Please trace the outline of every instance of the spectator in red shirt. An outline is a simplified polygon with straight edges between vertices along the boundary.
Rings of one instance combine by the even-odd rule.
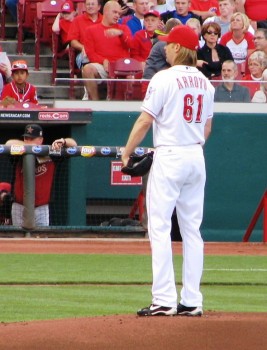
[[[266,0],[236,0],[236,4],[237,10],[238,11],[245,13],[252,21],[266,21],[267,19],[267,7]]]
[[[101,23],[102,19],[102,15],[100,12],[101,4],[101,0],[85,0],[85,12],[78,16],[74,18],[70,27],[67,40],[71,43],[71,47],[80,52],[79,53],[76,58],[76,63],[79,69],[81,69],[83,65],[87,64],[89,62],[84,49],[84,45],[86,38],[86,28],[97,23]]]
[[[245,71],[245,65],[246,59],[253,51],[255,49],[254,40],[253,41],[254,36],[248,31],[250,23],[249,19],[244,13],[237,12],[232,15],[230,23],[230,31],[222,36],[220,42],[221,45],[225,45],[229,48],[231,52],[235,62],[238,66],[239,75],[238,78],[241,78]]]
[[[219,9],[218,0],[191,0],[191,4],[190,11],[191,11],[201,17],[203,21],[208,18],[217,15],[217,16],[220,15]]]
[[[2,101],[6,98],[13,98],[14,100],[22,103],[27,102],[31,103],[38,104],[36,89],[33,85],[27,82],[28,76],[29,76],[27,62],[23,60],[18,60],[13,62],[11,67],[12,77],[12,81],[4,86],[1,97]]]
[[[62,49],[68,45],[68,35],[70,28],[71,24],[73,20],[77,14],[71,1],[67,1],[62,4],[61,11],[57,16],[54,22],[52,27],[52,31],[60,35]]]
[[[90,63],[84,66],[82,72],[84,78],[97,79],[106,79],[108,76],[109,61],[115,61],[120,58],[127,58],[131,56],[129,51],[132,38],[130,30],[128,26],[116,23],[120,17],[121,7],[116,1],[108,1],[105,5],[103,11],[103,18],[102,22],[93,26],[89,26],[86,31],[85,51]],[[93,100],[99,100],[99,97],[97,80],[87,80],[85,83],[89,98]]]
[[[144,16],[144,23],[146,29],[137,31],[134,36],[132,42],[132,46],[130,52],[131,57],[143,63],[143,67],[147,59],[154,43],[156,38],[155,30],[157,30],[160,20],[160,13],[156,11],[148,11]]]

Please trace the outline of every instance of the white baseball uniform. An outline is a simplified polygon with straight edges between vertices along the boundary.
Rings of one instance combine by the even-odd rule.
[[[37,227],[40,226],[49,226],[49,206],[48,204],[37,207],[36,206],[34,210],[35,220],[35,224]],[[23,227],[24,220],[23,217],[24,206],[18,203],[14,202],[12,205],[12,224],[15,226]]]
[[[202,306],[202,295],[200,291],[200,284],[203,268],[203,241],[199,230],[203,215],[204,190],[206,175],[202,146],[205,142],[204,129],[207,119],[213,117],[214,88],[209,81],[197,68],[180,65],[158,72],[151,80],[141,109],[154,117],[153,128],[153,141],[155,149],[153,164],[149,175],[146,200],[148,215],[148,229],[152,252],[153,282],[152,288],[153,304],[169,307],[177,307],[177,296],[174,273],[170,232],[171,228],[171,218],[175,205],[181,234],[183,241],[183,286],[181,292],[181,304],[188,306]]]

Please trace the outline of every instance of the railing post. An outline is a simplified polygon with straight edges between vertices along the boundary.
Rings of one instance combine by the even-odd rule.
[[[35,155],[31,154],[25,154],[23,157],[23,187],[24,185],[23,202],[24,207],[23,214],[23,228],[27,230],[33,230],[35,227]],[[29,231],[28,234],[29,236]]]

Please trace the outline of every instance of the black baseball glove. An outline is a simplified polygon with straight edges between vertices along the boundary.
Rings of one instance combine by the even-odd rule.
[[[153,156],[154,152],[152,151],[141,156],[131,155],[126,166],[122,167],[121,170],[124,173],[132,176],[133,177],[146,175],[149,171],[153,161]]]

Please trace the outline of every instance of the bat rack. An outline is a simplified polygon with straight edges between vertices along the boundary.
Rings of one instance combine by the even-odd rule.
[[[144,199],[145,195],[143,189],[142,189],[139,194],[132,207],[129,216],[130,218],[134,219],[134,217],[137,211],[139,212],[139,219],[140,223],[142,223],[144,212]]]

